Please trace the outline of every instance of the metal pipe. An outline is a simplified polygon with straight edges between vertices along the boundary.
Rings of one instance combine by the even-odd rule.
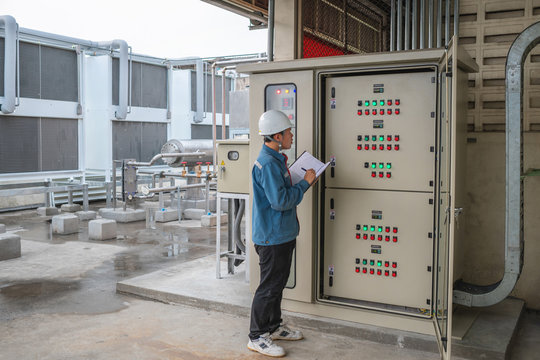
[[[506,185],[505,238],[505,270],[502,280],[490,286],[478,286],[466,284],[468,288],[472,288],[471,293],[454,289],[452,302],[469,306],[489,306],[504,300],[513,290],[522,270],[524,233],[523,228],[523,157],[523,134],[521,126],[521,119],[523,108],[523,78],[525,60],[532,49],[540,43],[540,22],[537,22],[526,29],[515,39],[508,52],[505,70],[506,78],[506,96],[505,100],[506,114]]]
[[[438,1],[437,8],[437,29],[436,27],[437,35],[437,40],[436,45],[439,49],[442,45],[442,1],[444,0],[436,0]]]
[[[454,35],[456,39],[458,38],[459,34],[459,0],[454,0]]]
[[[167,64],[166,69],[167,67],[167,84],[166,82],[167,88],[167,109],[166,118],[170,120],[172,115],[171,110],[172,88],[172,80],[173,76],[172,71],[172,66],[171,64]]]
[[[274,51],[274,25],[275,5],[275,1],[273,0],[269,0],[268,5],[268,35],[267,33],[268,39],[267,52],[268,62],[270,62],[274,60],[273,55]]]
[[[390,0],[391,4],[390,24],[390,51],[395,51],[395,29],[394,31],[395,25],[395,0]]]
[[[448,46],[450,39],[450,0],[446,0],[445,15],[445,45]]]
[[[216,114],[216,103],[215,74],[217,63],[218,62],[214,62],[211,67],[211,75],[212,97],[212,130],[213,152],[213,167],[215,168],[217,160],[217,146],[216,142],[217,137]]]
[[[433,24],[434,20],[434,0],[428,0],[428,22],[429,20],[428,29],[428,44],[427,48],[432,48],[433,46],[433,34],[434,28]]]
[[[405,11],[405,42],[404,49],[406,50],[410,50],[410,1],[412,0],[406,0]]]
[[[15,20],[15,18],[9,15],[0,16],[0,25],[4,25],[5,31],[4,58],[4,98],[2,104],[0,104],[0,111],[4,114],[9,114],[15,112],[16,100],[16,84],[17,62],[18,62],[17,55],[17,41],[18,33],[17,29],[18,25]]]
[[[397,45],[397,49],[398,51],[402,50],[402,0],[397,0],[397,29],[396,33]]]
[[[222,70],[222,110],[222,138],[220,139],[225,140],[226,138],[226,96],[225,92],[226,84],[226,71],[227,67],[223,67]]]
[[[413,1],[412,26],[412,48],[413,50],[417,49],[418,39],[417,40],[418,34],[418,3],[417,5],[418,0],[411,0]]]
[[[87,211],[89,210],[89,206],[88,187],[89,187],[87,183],[86,183],[84,184],[83,185],[83,211]]]
[[[118,49],[120,54],[119,63],[119,109],[118,111],[115,111],[115,118],[121,120],[125,120],[127,115],[128,97],[128,47],[127,42],[123,40],[116,39],[108,42],[97,42],[98,46],[110,48],[111,50]]]
[[[162,158],[168,158],[189,157],[203,156],[207,153],[201,152],[195,152],[191,153],[161,153],[154,156],[150,161],[151,162],[143,162],[129,161],[126,163],[127,165],[138,166],[151,166],[158,160]]]
[[[424,49],[425,45],[425,0],[420,0],[420,25],[419,23],[420,29],[420,33],[419,35],[420,39],[419,44],[420,42],[420,49]]]
[[[147,188],[142,194],[146,193],[144,192],[153,193],[176,191],[179,187],[182,192],[183,190],[194,188],[202,188],[207,187],[207,183],[201,183],[197,184],[193,184],[185,185],[180,187],[176,186],[161,187],[155,188]],[[217,182],[209,182],[208,186],[217,184]]]
[[[196,110],[194,118],[194,123],[199,123],[203,121],[204,99],[204,87],[205,89],[204,80],[204,74],[203,63],[202,59],[198,59],[195,63],[196,71],[196,86],[197,90],[196,97]]]
[[[210,177],[207,177],[205,180],[205,213],[208,214],[209,212],[209,207],[210,209],[209,202],[210,184]],[[216,215],[219,216],[219,214]]]

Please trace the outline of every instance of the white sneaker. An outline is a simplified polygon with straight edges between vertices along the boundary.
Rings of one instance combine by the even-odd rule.
[[[269,333],[265,333],[258,338],[254,340],[250,340],[247,345],[248,349],[257,352],[261,353],[261,354],[273,357],[281,357],[285,356],[285,350],[281,347],[273,343]]]
[[[288,326],[284,325],[281,325],[280,327],[273,332],[270,336],[272,340],[299,340],[303,339],[303,335],[301,331],[297,330],[291,330]]]

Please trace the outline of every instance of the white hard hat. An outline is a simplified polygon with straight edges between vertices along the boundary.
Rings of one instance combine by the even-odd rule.
[[[259,121],[259,135],[273,135],[281,132],[293,126],[287,115],[280,111],[276,110],[270,110],[265,112],[260,116]]]

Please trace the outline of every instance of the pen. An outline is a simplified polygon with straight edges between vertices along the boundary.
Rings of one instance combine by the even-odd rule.
[[[301,167],[301,168],[303,171],[307,171],[305,168]]]

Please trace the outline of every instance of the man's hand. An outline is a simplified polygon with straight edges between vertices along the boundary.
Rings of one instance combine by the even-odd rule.
[[[305,180],[309,183],[310,187],[312,185],[316,178],[316,174],[314,169],[308,169],[305,174],[304,179]]]

